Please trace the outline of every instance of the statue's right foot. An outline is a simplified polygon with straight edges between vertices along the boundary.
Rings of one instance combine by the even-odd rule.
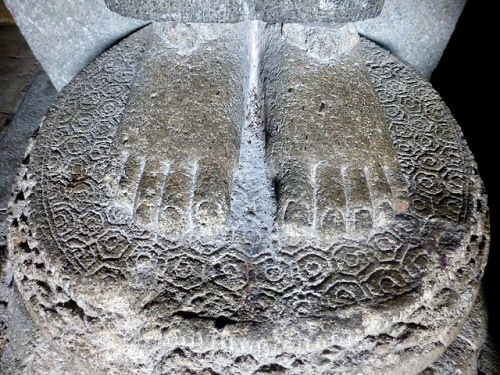
[[[242,25],[219,25],[161,23],[152,25],[151,39],[147,47],[115,140],[115,149],[122,163],[115,192],[117,204],[123,207],[135,223],[148,230],[166,235],[170,238],[178,238],[190,232],[212,235],[218,234],[223,228],[229,215],[231,182],[238,163],[240,128],[244,118],[244,86],[247,63],[246,38]]]

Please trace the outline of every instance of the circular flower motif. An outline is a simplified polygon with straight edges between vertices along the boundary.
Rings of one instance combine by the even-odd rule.
[[[102,100],[102,96],[97,86],[93,86],[91,89],[84,93],[82,93],[79,99],[80,103],[80,107],[82,111],[89,112],[96,108]],[[98,80],[93,82],[94,85],[98,84]]]
[[[407,96],[402,99],[401,103],[408,113],[416,113],[418,114],[422,112],[422,106],[421,101],[416,98],[412,96]]]
[[[246,261],[234,255],[225,255],[214,264],[214,282],[226,289],[233,291],[241,290],[248,282],[248,265]]]
[[[86,241],[84,240],[88,240],[88,238],[76,236],[72,236],[64,241],[64,245],[71,253],[75,253],[75,249],[82,249],[86,247]]]
[[[97,260],[97,249],[95,244],[91,245],[80,248],[72,254],[77,260],[84,269],[88,271],[96,262]]]
[[[377,92],[377,95],[381,103],[385,104],[392,103],[396,101],[396,97],[395,93],[390,91],[386,89],[382,90],[378,90]]]
[[[87,138],[85,137],[74,137],[67,139],[67,140],[64,145],[64,152],[68,154],[77,156],[80,155],[85,154],[91,144]]]
[[[268,281],[275,283],[280,281],[284,278],[286,274],[282,271],[281,266],[282,268],[283,264],[270,263],[272,264],[266,264],[265,268],[263,269],[263,273]]]
[[[382,65],[378,65],[371,68],[371,74],[380,78],[378,79],[388,79],[393,77],[394,75],[391,65],[386,65],[380,64]]]
[[[414,193],[410,195],[411,208],[417,212],[420,215],[424,217],[428,217],[433,215],[433,207],[432,200],[428,196],[418,193]]]
[[[356,282],[346,281],[339,280],[335,283],[323,294],[322,298],[322,302],[326,307],[330,309],[355,304],[360,302],[366,299],[366,295],[361,288]]]
[[[110,143],[108,142],[96,142],[92,147],[92,149],[89,154],[89,158],[94,161],[99,161],[105,159],[107,159],[110,149]]]
[[[70,206],[65,204],[55,206],[51,207],[53,226],[55,229],[58,236],[63,236],[71,232],[76,226],[76,219],[80,213],[77,210]]]
[[[260,288],[274,290],[282,292],[293,285],[292,274],[289,264],[282,259],[269,256],[267,256],[262,260],[257,262],[256,264],[258,268],[258,279],[259,283],[256,285]]]
[[[104,225],[104,221],[100,213],[92,211],[87,211],[81,218],[81,224],[83,225],[82,230],[83,228],[84,233],[90,237],[98,232],[103,229]]]
[[[146,244],[141,244],[135,248],[131,254],[127,259],[126,262],[129,270],[134,270],[139,273],[143,273],[155,270],[157,262],[158,256],[156,250],[153,246]]]
[[[287,296],[286,299],[290,301],[293,313],[300,317],[304,317],[315,316],[320,308],[321,304],[320,295],[310,292],[301,292],[291,295]]]
[[[463,171],[458,170],[454,169],[448,169],[444,175],[444,179],[447,190],[457,194],[462,194],[465,185],[465,181],[466,177],[464,175]]]
[[[334,260],[336,265],[342,273],[355,276],[370,266],[370,264],[374,263],[374,259],[369,259],[372,252],[370,249],[363,245],[359,245],[357,246],[343,246],[334,251]]]
[[[463,167],[463,159],[462,154],[458,148],[450,146],[448,146],[443,149],[441,153],[446,161],[448,165],[454,165],[458,167]]]
[[[79,111],[77,110],[78,106],[77,106],[76,102],[66,101],[62,107],[57,111],[57,125],[61,126],[62,125],[67,125],[75,123],[73,122],[78,122],[80,115]]]
[[[184,289],[191,289],[202,284],[205,266],[203,262],[189,255],[179,255],[165,261],[166,270],[165,274],[171,283]]]
[[[430,262],[429,255],[426,249],[422,247],[415,247],[409,249],[406,253],[402,262],[403,269],[409,277],[410,277],[414,280],[420,279],[426,271]]]
[[[428,85],[427,87],[415,81],[410,90],[408,91],[412,94],[411,95],[422,100],[429,101],[441,100],[439,96],[435,90],[429,90],[429,89]]]
[[[97,109],[97,112],[101,120],[107,119],[115,117],[121,113],[123,109],[123,104],[120,99],[114,98],[106,98],[99,106]]]
[[[116,83],[108,83],[101,91],[101,92],[104,97],[115,98],[125,98],[130,90],[127,86],[122,84]]]
[[[440,199],[436,206],[436,210],[438,214],[443,217],[450,220],[455,222],[459,220],[462,209],[462,200],[455,196],[447,195]]]
[[[421,151],[432,153],[437,151],[439,147],[439,143],[437,142],[436,138],[431,135],[425,134],[416,134],[414,137],[414,142]]]
[[[128,83],[132,82],[135,76],[135,72],[131,69],[128,69],[124,67],[122,67],[115,75],[114,77],[116,82],[124,83]]]
[[[366,284],[372,294],[376,296],[385,297],[391,297],[400,295],[412,288],[410,287],[412,286],[408,284],[399,270],[383,269],[379,269],[371,274],[368,279]]]
[[[393,78],[388,80],[384,81],[384,86],[386,90],[390,92],[395,94],[396,96],[407,95],[408,91],[408,86],[403,82],[399,80]]]
[[[63,144],[66,142],[69,137],[68,128],[61,126],[52,130],[50,136],[51,136],[50,143],[53,148],[58,148]]]
[[[390,232],[383,233],[379,233],[375,235],[371,238],[370,243],[375,249],[377,252],[376,257],[381,261],[391,261],[395,259],[397,255],[399,250],[403,247],[403,241]]]
[[[433,173],[426,171],[417,172],[414,178],[415,181],[419,190],[423,190],[426,194],[437,195],[443,191],[442,181],[437,173]]]
[[[103,142],[110,142],[113,140],[114,132],[116,128],[116,121],[112,118],[107,121],[103,120],[96,124],[95,128],[93,130],[93,134],[92,134],[95,139],[100,141]]]
[[[422,84],[415,78],[415,75],[413,69],[408,69],[408,67],[404,65],[396,65],[397,67],[397,76],[398,80],[407,85],[409,94],[414,92],[415,91],[410,88],[417,87]],[[418,98],[420,98],[416,95],[411,95]]]
[[[399,158],[399,163],[400,167],[404,173],[405,175],[409,175],[413,173],[415,169],[415,162],[413,159],[406,157],[402,158]]]
[[[387,117],[393,121],[404,121],[405,115],[401,108],[396,105],[389,105],[385,107],[385,113]]]
[[[446,143],[455,144],[457,143],[457,133],[453,126],[449,123],[445,122],[440,122],[442,123],[437,124],[435,131],[436,137],[441,141]]]
[[[420,156],[417,160],[417,165],[421,168],[429,171],[433,171],[437,172],[443,169],[444,165],[443,160],[437,155],[433,153],[434,154],[425,154]]]
[[[129,247],[129,242],[128,238],[124,236],[121,232],[115,230],[111,230],[100,238],[98,242],[98,247],[99,253],[103,259],[119,259],[125,252]]]
[[[408,122],[408,127],[409,127],[415,131],[429,133],[433,133],[437,127],[436,123],[426,118],[419,116],[412,116],[412,117]]]
[[[92,127],[93,127],[96,122],[96,120],[92,112],[84,112],[86,113],[81,113],[78,117],[78,118],[71,122],[71,129],[76,133],[88,133]]]
[[[303,283],[308,286],[315,286],[320,284],[330,276],[332,272],[331,266],[328,260],[317,254],[311,253],[303,256],[297,259],[296,264],[297,270],[297,274],[302,282]]]
[[[117,64],[115,64],[110,61],[108,62],[99,64],[99,68],[100,68],[102,72],[99,76],[110,76],[116,75],[120,70],[121,67]],[[102,74],[102,73],[106,73],[103,75]]]
[[[131,210],[121,205],[114,205],[107,208],[106,213],[106,217],[110,224],[117,225],[122,225],[126,224],[132,220],[132,214]]]
[[[412,130],[406,123],[402,122],[398,122],[394,121],[390,128],[392,134],[396,137],[407,138],[411,138],[413,134]]]
[[[442,102],[434,99],[432,100],[427,100],[424,104],[424,112],[426,117],[433,121],[439,122],[444,121],[451,118],[451,115]]]
[[[402,141],[398,141],[395,145],[396,150],[399,155],[411,157],[415,157],[415,156],[418,152],[419,151],[417,146],[412,142]]]

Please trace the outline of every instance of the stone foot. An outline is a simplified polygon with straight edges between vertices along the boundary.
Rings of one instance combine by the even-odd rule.
[[[269,137],[269,160],[277,181],[278,202],[277,225],[291,233],[316,234],[322,237],[330,237],[345,233],[355,234],[386,225],[392,221],[395,214],[404,212],[407,207],[406,183],[403,179],[381,106],[370,81],[360,54],[358,36],[350,26],[335,29],[309,28],[299,25],[286,25],[282,28],[268,28],[268,40],[264,55],[264,87]]]
[[[124,205],[135,222],[146,229],[164,234],[170,237],[178,237],[192,231],[213,235],[221,231],[229,214],[231,181],[238,162],[240,130],[244,115],[244,90],[246,63],[245,34],[241,31],[242,25],[181,25],[166,23],[154,25],[151,40],[146,50],[117,134],[115,149],[122,154],[122,170],[116,192],[117,204]]]

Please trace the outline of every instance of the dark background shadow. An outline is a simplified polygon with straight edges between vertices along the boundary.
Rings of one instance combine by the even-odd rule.
[[[488,29],[493,25],[489,16],[494,14],[492,2],[469,0],[440,63],[430,80],[451,110],[461,127],[467,142],[475,157],[488,194],[491,219],[491,230],[492,234],[489,260],[484,278],[484,288],[489,318],[488,327],[493,343],[500,347],[500,309],[498,298],[500,294],[500,254],[497,250],[500,245],[500,180],[496,174],[500,169],[500,160],[497,155],[500,147],[496,134],[500,125],[494,113],[493,97],[498,97],[497,70],[493,66],[494,61],[493,52],[500,46]]]

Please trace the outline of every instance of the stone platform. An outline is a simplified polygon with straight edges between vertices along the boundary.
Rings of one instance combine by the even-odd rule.
[[[139,30],[97,59],[64,89],[48,112],[36,141],[31,144],[16,185],[8,228],[13,277],[29,313],[59,355],[60,371],[71,362],[82,373],[160,373],[336,373],[418,373],[431,365],[455,339],[474,304],[488,249],[487,213],[480,181],[457,124],[432,88],[409,67],[368,40],[360,40],[352,28],[330,29],[289,25],[284,28],[248,23],[220,26],[197,25],[174,27],[158,24]],[[332,32],[341,43],[329,46]],[[432,371],[447,367],[436,362]],[[217,68],[206,72],[207,61]]]

